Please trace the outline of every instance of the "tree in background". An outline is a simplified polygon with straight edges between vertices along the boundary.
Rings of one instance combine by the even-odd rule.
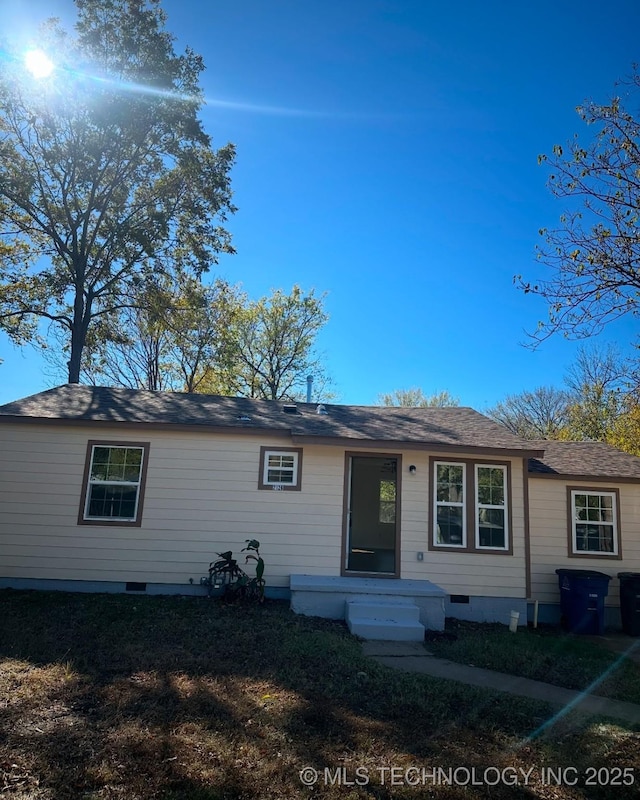
[[[640,454],[640,397],[637,375],[634,371],[634,361],[621,355],[618,349],[612,346],[604,347],[593,346],[580,348],[575,364],[567,371],[563,388],[545,387],[511,396],[484,412],[517,435],[527,439],[589,440],[605,442],[631,453]]]
[[[607,441],[616,421],[625,413],[633,387],[630,383],[631,361],[622,357],[618,349],[612,346],[600,347],[595,346],[580,349],[575,363],[569,370],[565,379],[570,399],[566,428],[563,434],[563,438],[582,440]]]
[[[455,407],[459,406],[459,399],[446,390],[440,391],[428,396],[421,389],[417,388],[403,389],[396,390],[390,393],[379,395],[376,405],[383,406],[410,407]]]
[[[53,20],[42,32],[43,47],[55,53],[60,65],[50,77],[34,80],[16,58],[3,62],[0,85],[0,324],[18,344],[27,341],[44,344],[38,337],[38,324],[47,320],[66,337],[69,382],[79,382],[86,339],[96,342],[110,319],[124,309],[133,309],[141,287],[153,276],[202,275],[221,252],[232,252],[229,234],[220,226],[232,210],[229,172],[235,156],[231,144],[215,151],[197,116],[203,101],[198,82],[204,63],[191,49],[176,55],[159,0],[76,0],[78,14],[75,40]]]
[[[197,391],[207,372],[214,364],[219,370],[231,368],[233,326],[242,306],[243,298],[236,289],[220,279],[205,287],[196,279],[182,276],[172,284],[166,279],[160,284],[152,281],[140,288],[133,307],[125,308],[102,322],[106,329],[96,326],[96,334],[87,341],[82,374],[92,383],[113,385],[154,390]]]
[[[625,402],[622,413],[613,421],[607,434],[607,442],[617,448],[640,457],[640,404],[637,397],[627,397]]]
[[[317,336],[328,319],[324,306],[324,295],[316,297],[313,290],[306,293],[295,285],[289,295],[278,289],[257,301],[250,301],[237,313],[230,335],[230,347],[229,358],[222,367],[213,363],[201,382],[199,391],[266,399],[303,399],[306,395],[307,375],[314,376],[314,399],[321,399],[327,396],[326,390],[329,380],[320,357],[315,349]]]
[[[640,74],[635,70],[630,80],[623,84],[625,97],[615,97],[607,104],[587,103],[577,109],[581,119],[595,130],[593,138],[584,146],[576,136],[566,151],[559,145],[554,146],[551,156],[540,156],[539,160],[552,166],[548,184],[555,197],[569,200],[569,208],[561,215],[559,228],[539,231],[547,243],[539,249],[539,259],[553,271],[551,279],[530,283],[516,275],[516,280],[525,292],[540,295],[549,305],[549,319],[540,323],[533,339],[540,341],[557,332],[569,337],[582,337],[598,333],[610,321],[627,314],[638,315],[640,294],[640,141]]]
[[[485,411],[486,415],[504,426],[514,434],[526,439],[556,439],[560,437],[568,422],[569,416],[570,396],[567,391],[550,387],[539,387],[533,390],[510,396]]]

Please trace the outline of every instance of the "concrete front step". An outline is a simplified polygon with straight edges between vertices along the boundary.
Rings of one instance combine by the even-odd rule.
[[[394,641],[405,641],[424,642],[425,628],[419,621],[419,608],[412,603],[371,603],[359,601],[346,601],[345,619],[351,633],[367,640]]]
[[[359,601],[347,601],[346,606],[346,618],[347,622],[351,619],[367,619],[386,620],[397,622],[415,623],[419,622],[420,610],[415,604],[406,602],[382,603]]]
[[[392,620],[356,619],[347,620],[348,627],[351,633],[363,639],[387,641],[424,641],[425,629],[421,623],[415,623],[397,622]]]

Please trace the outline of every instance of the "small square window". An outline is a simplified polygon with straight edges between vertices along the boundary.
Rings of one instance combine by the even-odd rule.
[[[262,447],[261,451],[259,483],[258,489],[285,490],[299,490],[301,485],[301,472],[302,452],[301,448],[283,448],[273,449]]]

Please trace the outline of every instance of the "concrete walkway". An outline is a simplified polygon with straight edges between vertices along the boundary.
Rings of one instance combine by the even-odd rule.
[[[619,719],[629,723],[640,725],[640,705],[616,700],[563,688],[535,680],[513,676],[495,671],[465,665],[434,657],[420,642],[365,641],[362,646],[364,654],[387,666],[404,671],[424,674],[440,678],[454,680],[471,685],[544,701],[563,707],[589,714]]]

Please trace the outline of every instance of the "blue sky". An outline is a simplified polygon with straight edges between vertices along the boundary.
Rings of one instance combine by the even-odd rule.
[[[510,394],[541,385],[560,385],[579,345],[557,337],[533,352],[521,345],[547,310],[541,301],[514,289],[512,276],[544,277],[544,268],[534,260],[539,227],[555,225],[564,207],[550,195],[537,156],[578,133],[589,136],[574,110],[586,97],[605,102],[639,56],[640,7],[636,0],[586,1],[493,2],[412,0],[164,0],[169,30],[204,56],[207,69],[201,82],[209,101],[201,116],[216,145],[234,141],[239,154],[232,178],[238,212],[229,222],[238,255],[222,258],[214,273],[241,284],[253,298],[295,284],[327,294],[328,323],[319,341],[340,402],[369,404],[382,392],[419,386],[427,393],[446,389],[479,411]],[[62,382],[32,349],[15,350],[0,333],[0,404]],[[37,22],[52,14],[70,22],[75,14],[71,0],[2,0],[0,30],[34,38]],[[636,337],[636,323],[628,319],[610,327],[597,341],[626,345]]]

